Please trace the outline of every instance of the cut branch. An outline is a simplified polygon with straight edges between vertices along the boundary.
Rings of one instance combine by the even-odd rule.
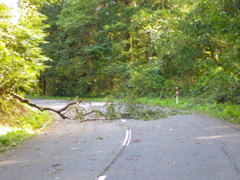
[[[26,99],[14,93],[10,92],[7,93],[9,94],[14,98],[21,102],[26,104],[37,109],[41,111],[47,111],[45,110],[51,111],[56,113],[64,119],[73,119],[70,117],[66,116],[64,112],[71,106],[73,105],[77,105],[81,102],[83,101],[78,101],[67,104],[66,106],[59,110],[57,110],[47,107],[40,106],[34,103],[29,99]]]

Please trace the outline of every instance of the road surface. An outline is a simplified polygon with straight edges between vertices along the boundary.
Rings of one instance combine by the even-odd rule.
[[[176,115],[168,118],[150,121],[130,120],[118,120],[111,122],[97,121],[80,123],[70,120],[57,119],[54,125],[17,148],[8,152],[0,157],[0,179],[3,180],[110,180],[240,180],[240,130],[239,126],[230,125],[220,120],[197,114],[190,114],[186,115]],[[36,100],[38,104],[59,108],[63,106],[68,102],[57,100]],[[96,103],[97,107],[102,103]]]

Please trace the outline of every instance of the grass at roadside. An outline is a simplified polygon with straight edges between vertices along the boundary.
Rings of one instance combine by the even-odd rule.
[[[137,98],[137,103],[147,104],[150,105],[154,105],[172,108],[173,109],[179,109],[197,112],[203,113],[211,116],[226,120],[232,123],[240,123],[240,105],[236,105],[227,103],[217,103],[212,101],[212,102],[205,101],[201,99],[189,98],[182,98],[180,99],[178,104],[176,104],[175,99],[167,99],[147,98]]]
[[[0,126],[0,153],[1,153],[14,147],[18,145],[23,141],[28,139],[34,135],[47,125],[51,123],[53,119],[52,115],[48,112],[42,112],[30,110],[24,116],[20,116],[16,117],[15,123],[12,123],[8,125],[7,124]]]

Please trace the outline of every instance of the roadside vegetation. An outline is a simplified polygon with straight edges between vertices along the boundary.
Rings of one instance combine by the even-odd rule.
[[[37,133],[53,121],[53,116],[48,112],[41,112],[30,108],[23,105],[19,103],[14,102],[13,100],[9,100],[7,103],[6,101],[4,107],[3,107],[2,103],[1,105],[2,110],[4,108],[4,111],[1,111],[0,114],[1,118],[0,119],[0,153],[10,149],[13,147],[17,146],[19,144],[23,141],[28,139]]]
[[[181,110],[185,110],[191,112],[196,112],[201,113],[212,116],[213,117],[219,118],[228,122],[240,124],[240,106],[238,105],[227,103],[219,103],[212,101],[207,101],[206,99],[192,98],[188,98],[180,97],[179,103],[177,105],[174,98],[161,99],[155,98],[138,98],[135,103],[139,103],[151,105],[164,107],[168,107],[174,109]]]
[[[44,2],[49,3],[55,1],[21,0],[18,5],[20,8],[21,15],[17,22],[13,20],[13,16],[11,13],[11,7],[8,7],[4,2],[0,2],[0,152],[4,151],[12,147],[17,145],[30,137],[42,128],[46,121],[51,119],[49,113],[41,113],[28,108],[24,105],[18,102],[12,95],[13,93],[22,95],[26,93],[35,92],[39,92],[38,83],[38,78],[40,74],[47,66],[43,63],[51,59],[44,55],[39,45],[45,43],[44,38],[46,34],[43,29],[48,26],[42,22],[46,17],[37,10]]]

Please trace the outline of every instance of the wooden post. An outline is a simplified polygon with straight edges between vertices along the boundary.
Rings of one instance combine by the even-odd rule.
[[[176,87],[176,104],[178,104],[178,99],[179,101],[178,97],[179,93],[178,95],[178,87]]]

